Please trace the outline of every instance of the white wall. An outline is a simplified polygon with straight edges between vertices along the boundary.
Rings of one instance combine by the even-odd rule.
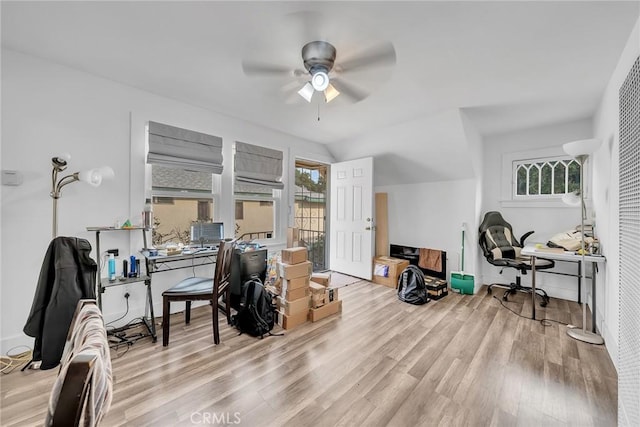
[[[476,190],[475,179],[434,182],[416,184],[376,187],[374,191],[388,193],[389,243],[395,244],[444,250],[447,252],[447,273],[459,270],[461,246],[461,223],[467,223],[471,228],[475,221],[475,196]],[[475,257],[476,249],[475,239],[472,232],[467,232],[465,240],[465,271],[474,274],[474,266],[472,261]]]
[[[640,18],[636,24],[606,89],[594,119],[594,135],[603,141],[601,148],[593,155],[594,179],[594,206],[601,242],[602,251],[608,260],[604,269],[599,275],[597,314],[598,326],[605,339],[607,348],[615,365],[618,361],[619,299],[619,251],[618,247],[619,205],[619,107],[618,92],[632,65],[640,54]]]
[[[498,135],[484,137],[484,158],[483,213],[494,210],[501,212],[503,216],[512,226],[517,239],[530,230],[536,231],[526,242],[545,242],[555,234],[569,229],[580,223],[580,210],[564,205],[560,202],[553,205],[538,205],[524,202],[520,204],[503,200],[502,187],[503,183],[510,185],[510,181],[505,181],[503,173],[503,157],[512,153],[543,149],[557,150],[562,155],[562,144],[575,140],[593,137],[590,119],[582,120]],[[549,274],[540,274],[536,276],[538,286],[545,289],[549,295],[570,300],[577,300],[577,279]],[[501,276],[498,269],[485,261],[482,265],[482,269],[485,283],[514,281],[515,270],[506,268]],[[577,274],[577,265],[558,262],[557,271]],[[529,277],[523,277],[523,285],[529,283]],[[507,171],[509,177],[511,171]]]
[[[77,182],[64,188],[59,204],[59,234],[86,238],[95,246],[95,234],[86,231],[87,226],[112,225],[116,218],[128,218],[138,223],[144,200],[144,123],[149,119],[220,136],[224,139],[224,168],[221,201],[222,217],[231,225],[233,216],[232,189],[232,143],[237,140],[284,150],[286,165],[283,179],[286,185],[293,173],[290,169],[296,156],[331,163],[332,157],[324,146],[173,100],[155,95],[30,56],[2,49],[2,169],[17,170],[24,174],[24,183],[17,187],[2,186],[2,247],[0,352],[4,352],[14,345],[32,343],[22,332],[31,305],[42,261],[51,237],[50,158],[65,151],[72,155],[68,172],[109,164],[115,170],[116,178],[95,189]],[[103,233],[101,249],[119,248],[123,255],[134,253],[143,245],[137,233],[130,239],[121,232]],[[190,271],[155,274],[153,282],[156,316],[161,314],[161,292]],[[106,291],[103,309],[107,320],[113,319],[124,311],[123,286]],[[143,285],[129,285],[131,293],[132,315],[141,316],[144,305]],[[294,198],[285,187],[278,225],[282,228],[287,226],[289,208]]]

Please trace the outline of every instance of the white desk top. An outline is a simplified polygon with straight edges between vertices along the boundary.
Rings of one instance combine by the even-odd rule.
[[[536,246],[541,244],[539,243],[533,243],[525,245],[521,252],[522,255],[542,258],[554,260],[577,261],[582,261],[583,256],[574,252],[567,251],[561,252],[554,252],[543,250],[548,247],[542,243],[543,248],[539,250]],[[607,260],[603,255],[584,255],[584,261],[588,262],[603,263]]]

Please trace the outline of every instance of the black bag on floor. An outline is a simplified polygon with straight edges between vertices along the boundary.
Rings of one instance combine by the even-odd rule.
[[[242,333],[248,333],[249,335],[262,337],[266,334],[272,335],[271,331],[275,323],[276,309],[272,301],[272,296],[263,286],[259,278],[251,278],[242,285],[242,296],[240,309],[236,315],[232,316],[232,324]]]
[[[398,283],[398,297],[401,301],[417,305],[421,305],[430,301],[428,296],[423,273],[416,265],[410,265],[404,269],[399,278]]]

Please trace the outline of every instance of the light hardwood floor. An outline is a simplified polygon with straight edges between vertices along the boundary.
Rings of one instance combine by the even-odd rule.
[[[213,345],[209,307],[194,309],[191,326],[184,326],[182,314],[172,316],[171,340],[168,349],[147,339],[135,343],[126,354],[112,359],[115,377],[113,405],[102,425],[161,426],[205,424],[222,420],[248,426],[276,425],[351,426],[357,425],[432,426],[440,425],[551,426],[555,425],[616,426],[617,402],[617,375],[604,346],[593,346],[570,339],[561,325],[542,326],[539,322],[521,318],[505,309],[483,289],[475,296],[450,295],[421,307],[400,303],[391,289],[361,281],[340,290],[343,306],[342,314],[286,332],[285,336],[260,339],[238,334],[221,319],[221,345]],[[56,371],[27,371],[1,376],[1,426],[41,425],[49,393]],[[546,310],[537,311],[542,316],[579,324],[582,317],[579,304],[553,299]],[[530,312],[530,299],[519,293],[507,305],[527,316]]]

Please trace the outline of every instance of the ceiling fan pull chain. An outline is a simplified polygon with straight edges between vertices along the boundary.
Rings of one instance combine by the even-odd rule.
[[[320,121],[320,103],[318,103],[317,106],[317,121]]]

